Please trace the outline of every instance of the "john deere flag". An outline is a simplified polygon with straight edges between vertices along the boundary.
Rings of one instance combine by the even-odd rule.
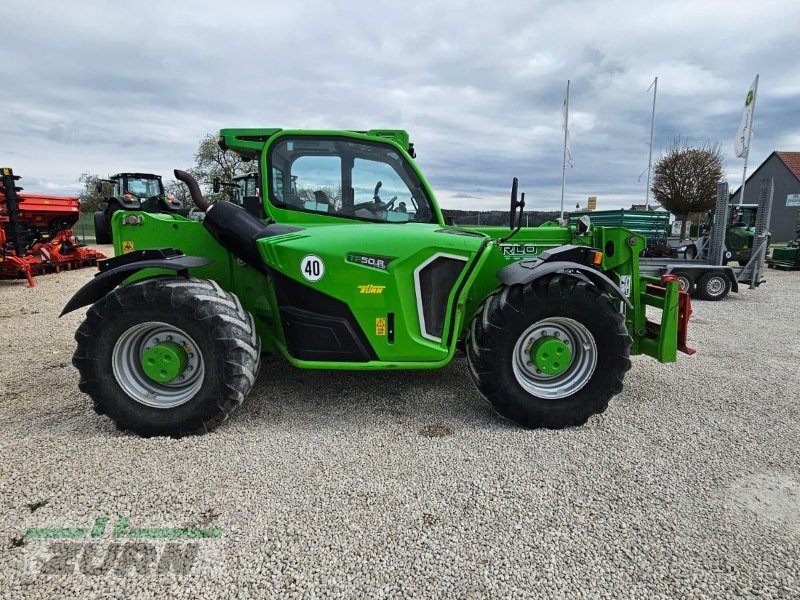
[[[746,96],[740,125],[734,142],[735,156],[743,158],[747,158],[749,151],[749,147],[753,120],[756,95],[758,84],[758,75],[757,75]]]

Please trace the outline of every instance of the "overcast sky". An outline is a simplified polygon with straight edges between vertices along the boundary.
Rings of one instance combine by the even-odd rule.
[[[511,176],[518,175],[530,209],[554,209],[559,205],[563,135],[560,116],[567,78],[572,81],[570,128],[574,168],[567,171],[566,207],[597,194],[600,208],[615,208],[644,200],[649,137],[652,94],[646,91],[655,76],[659,77],[654,161],[676,134],[687,138],[691,145],[720,141],[727,156],[726,169],[732,188],[738,186],[743,162],[732,153],[745,95],[757,72],[761,74],[749,173],[773,150],[800,150],[800,1],[788,0],[754,2],[697,0],[668,2],[605,1],[409,2],[352,1],[90,2],[4,0],[0,26],[0,162],[23,176],[22,185],[30,192],[76,193],[81,172],[153,171],[169,177],[173,168],[191,166],[197,143],[205,133],[234,126],[360,129],[379,127],[408,129],[417,149],[418,161],[443,206],[453,208],[506,208]]]

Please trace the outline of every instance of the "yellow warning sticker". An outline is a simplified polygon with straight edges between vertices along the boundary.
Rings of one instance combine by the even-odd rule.
[[[123,254],[125,253],[129,253],[133,251],[134,251],[134,242],[132,241],[123,241],[122,244],[122,248]]]
[[[387,325],[386,318],[381,317],[377,317],[375,325],[375,332],[377,336],[382,336],[386,335],[386,327]]]

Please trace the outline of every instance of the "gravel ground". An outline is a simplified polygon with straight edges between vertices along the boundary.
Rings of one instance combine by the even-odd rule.
[[[637,356],[623,393],[614,399],[606,413],[580,428],[563,431],[524,431],[496,419],[473,389],[463,358],[439,373],[305,373],[275,361],[264,364],[253,392],[241,410],[211,435],[181,439],[142,439],[117,432],[108,419],[95,415],[77,388],[78,373],[71,367],[72,336],[84,312],[56,319],[67,298],[94,273],[84,270],[37,278],[36,289],[17,282],[0,281],[0,318],[3,348],[0,375],[0,598],[143,597],[215,598],[359,596],[376,597],[730,598],[737,596],[800,598],[800,456],[798,449],[800,318],[797,299],[800,273],[767,272],[768,284],[717,303],[696,302],[690,340],[699,353],[670,366]],[[106,532],[96,538],[70,542],[24,538],[28,527],[88,527],[101,517],[130,517],[130,528],[221,528],[220,537],[201,540],[138,542]],[[179,545],[192,571],[164,571],[152,561]]]

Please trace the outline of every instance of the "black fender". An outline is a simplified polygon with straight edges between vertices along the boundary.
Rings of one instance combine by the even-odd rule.
[[[738,293],[739,291],[738,281],[736,275],[731,267],[728,267],[725,272],[731,282],[732,290],[733,292]]]
[[[175,197],[172,201],[167,197],[161,197],[161,205],[166,213],[179,213],[185,210],[185,206],[183,202],[179,199]]]
[[[111,202],[115,203],[123,210],[135,210],[137,211],[141,209],[141,202],[139,198],[130,199],[120,196],[114,196],[107,200],[108,205],[106,210],[110,212]]]
[[[631,302],[614,281],[604,274],[589,266],[570,261],[558,261],[542,262],[537,260],[515,262],[499,270],[496,275],[502,283],[508,286],[519,284],[526,284],[548,275],[555,273],[565,274],[587,282],[619,299],[630,309],[634,308]]]
[[[205,266],[215,261],[204,257],[188,256],[174,249],[162,249],[160,250],[144,250],[130,253],[98,262],[100,272],[79,290],[69,301],[59,316],[62,316],[74,310],[94,303],[111,291],[130,276],[144,269],[166,269],[175,271],[178,275],[188,275],[188,269]]]

